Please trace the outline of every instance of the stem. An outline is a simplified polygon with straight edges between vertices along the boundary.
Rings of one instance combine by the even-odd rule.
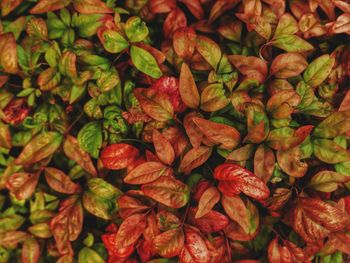
[[[188,204],[185,211],[181,224],[183,226],[187,218],[188,210],[189,212],[190,205]]]

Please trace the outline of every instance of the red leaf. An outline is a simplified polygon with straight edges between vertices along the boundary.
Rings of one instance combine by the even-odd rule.
[[[209,263],[210,261],[210,254],[205,242],[201,235],[196,231],[191,228],[187,227],[186,229],[185,227],[185,245],[182,250],[180,255],[179,256],[181,262],[186,263]]]
[[[166,38],[172,38],[175,31],[179,29],[187,26],[187,21],[186,17],[184,13],[181,9],[177,8],[175,8],[168,14],[164,22],[163,27],[163,33]]]
[[[115,239],[115,244],[117,249],[119,249],[127,247],[135,243],[142,234],[146,227],[146,221],[145,214],[134,214],[125,219],[120,226]]]
[[[195,215],[197,211],[197,208],[191,208],[189,212],[188,217],[189,222],[199,228],[202,232],[207,234],[217,232],[223,230],[229,223],[229,219],[223,214],[214,210],[209,211],[208,213],[200,218],[195,218]]]
[[[153,182],[148,184],[142,185],[141,189],[145,195],[155,200],[160,203],[173,208],[178,208],[182,207],[186,205],[189,199],[189,190],[188,186],[183,183],[182,182],[171,177],[161,177]]]
[[[239,194],[241,192],[253,198],[258,199],[265,199],[269,196],[270,192],[269,190],[262,180],[248,170],[238,165],[234,164],[223,164],[216,167],[214,171],[214,178],[220,181],[219,186],[219,190],[225,194],[231,196],[235,194]],[[228,188],[233,189],[228,193],[224,190]]]
[[[292,222],[290,222],[293,228],[305,241],[310,242],[325,238],[327,236],[332,232],[339,231],[346,228],[350,223],[350,219],[346,212],[341,210],[338,208],[317,198],[298,198],[296,205],[293,210],[293,218]]]
[[[217,189],[216,187],[210,187],[204,191],[199,201],[198,208],[198,210],[195,216],[195,218],[200,218],[202,217],[212,210],[212,209],[220,199],[220,193]]]
[[[164,176],[171,176],[173,172],[172,171],[172,170],[161,163],[157,162],[145,162],[138,166],[134,169],[124,178],[124,182],[130,184],[143,184],[150,183],[158,179],[159,177]]]
[[[163,163],[167,165],[171,165],[173,162],[175,158],[175,153],[173,148],[169,141],[161,134],[158,130],[154,129],[152,138],[153,142],[156,152],[157,156]]]
[[[199,0],[178,0],[181,2],[185,4],[186,6],[190,11],[198,20],[202,19],[204,15],[204,11],[201,5],[201,1]]]
[[[106,168],[114,170],[118,170],[123,169],[127,167],[135,160],[139,153],[138,149],[128,144],[122,143],[118,143],[120,144],[112,144],[108,146],[102,151],[101,156],[100,158],[103,164]]]
[[[129,257],[134,251],[134,244],[131,245],[123,248],[117,248],[116,245],[115,240],[116,242],[116,237],[117,233],[109,233],[107,234],[103,234],[101,237],[102,240],[107,250],[109,256],[111,257],[115,257],[119,259],[125,259]]]

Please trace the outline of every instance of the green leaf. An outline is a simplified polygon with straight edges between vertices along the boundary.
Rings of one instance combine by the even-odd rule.
[[[322,139],[315,139],[317,140],[313,140],[313,143],[314,153],[317,158],[325,163],[334,164],[342,162],[350,161],[350,154],[347,150],[343,148],[333,141],[332,140]]]
[[[62,142],[63,137],[60,133],[56,132],[47,132],[36,135],[24,148],[21,153],[17,158],[15,162],[18,166],[20,164],[22,165],[35,163],[40,161],[52,155],[58,149]]]
[[[96,34],[97,31],[99,27],[101,27],[103,23],[101,18],[104,16],[101,14],[79,14],[79,15],[75,13],[72,18],[72,22],[71,23],[73,27],[77,28],[79,37],[90,37]]]
[[[148,36],[149,32],[149,31],[145,23],[145,22],[142,21],[140,17],[134,16],[135,17],[131,17],[126,21],[125,28],[125,32],[128,38],[131,42],[138,42],[142,41]]]
[[[341,111],[339,112],[335,112],[333,113],[323,121],[315,127],[314,131],[313,132],[313,136],[324,138],[333,138],[346,132],[350,130],[350,111]]]
[[[96,252],[92,249],[87,247],[83,247],[85,248],[81,249],[78,255],[78,263],[105,263],[104,259]]]
[[[309,183],[308,187],[310,187],[318,191],[325,192],[332,192],[337,190],[338,186],[338,184],[343,183],[350,181],[350,176],[349,176],[332,171],[329,171],[325,170],[320,172],[319,172],[315,175],[312,178]]]
[[[93,158],[98,158],[99,154],[99,149],[101,148],[102,144],[102,131],[100,122],[96,121],[92,122],[90,122],[84,125],[82,129],[79,132],[77,137],[79,144],[80,147],[85,151],[89,153],[90,153]]]
[[[108,52],[113,53],[118,53],[122,51],[127,48],[128,48],[129,44],[127,40],[119,33],[117,31],[109,30],[105,30],[102,34],[102,36],[103,40],[101,40],[104,47]]]
[[[159,67],[156,60],[151,53],[150,53],[144,49],[141,48],[133,45],[130,50],[131,59],[136,68],[140,71],[156,79],[160,78],[162,76],[162,72]]]
[[[303,78],[306,83],[312,87],[315,87],[321,84],[329,75],[335,63],[335,61],[334,57],[331,57],[327,54],[324,55],[319,57],[309,64],[303,75]]]
[[[303,52],[308,51],[313,49],[313,46],[309,43],[301,38],[295,35],[280,35],[280,36],[271,42],[274,46],[279,48],[288,52]]]

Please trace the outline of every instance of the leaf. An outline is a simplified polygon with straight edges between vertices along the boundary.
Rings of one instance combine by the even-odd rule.
[[[23,244],[21,256],[21,262],[24,263],[32,263],[39,262],[40,254],[41,254],[40,247],[39,243],[38,242],[34,237],[30,237],[25,240]]]
[[[3,17],[6,16],[22,3],[23,0],[3,0],[1,3],[1,14]]]
[[[197,227],[205,234],[207,234],[217,232],[223,230],[229,223],[229,219],[223,214],[214,210],[212,210],[207,213],[201,217],[199,218],[195,218],[195,214],[197,213],[198,209],[196,208],[190,208],[189,214],[188,215],[188,219],[191,224]]]
[[[334,57],[331,57],[327,54],[324,55],[319,57],[309,64],[303,75],[303,78],[306,83],[312,87],[315,87],[320,85],[329,75],[335,63],[335,61]]]
[[[216,167],[214,171],[214,178],[219,181],[219,189],[224,195],[231,196],[237,195],[241,192],[253,198],[258,200],[265,199],[269,196],[270,192],[269,190],[262,180],[248,170],[238,165],[226,163],[227,164],[222,164]]]
[[[114,53],[113,54],[122,52],[124,50],[129,47],[129,44],[127,40],[118,32],[113,30],[108,29],[100,31],[98,34],[100,40],[103,45],[104,49],[110,53]]]
[[[125,219],[120,226],[118,230],[115,242],[116,247],[119,249],[124,248],[135,243],[139,238],[142,234],[146,227],[146,221],[145,214],[134,214]]]
[[[198,233],[200,231],[196,231],[193,229],[189,227],[185,228],[185,245],[182,250],[180,256],[179,254],[179,259],[183,262],[210,262],[211,258],[209,250],[203,237]]]
[[[153,131],[152,138],[153,143],[155,148],[156,154],[160,161],[167,165],[171,165],[173,162],[175,158],[175,153],[173,148],[171,144],[158,130],[154,129]]]
[[[179,90],[181,97],[181,98],[185,105],[189,107],[190,108],[194,109],[198,108],[198,107],[200,103],[200,99],[197,87],[190,69],[186,63],[183,63],[181,68],[179,82]]]
[[[29,36],[42,39],[43,40],[47,40],[48,35],[48,31],[46,23],[44,19],[32,17],[27,23],[26,27],[26,31]]]
[[[0,71],[6,72],[12,74],[16,74],[18,70],[18,64],[17,49],[16,40],[13,34],[14,33],[3,33],[5,34],[0,34]]]
[[[220,110],[226,106],[230,103],[230,101],[225,95],[225,91],[223,85],[223,84],[216,83],[218,84],[213,84],[209,85],[202,91],[201,96],[201,103],[200,107],[203,111],[212,112]]]
[[[170,101],[168,95],[160,93],[153,89],[146,89],[138,88],[134,90],[134,94],[141,106],[144,112],[146,113],[154,119],[160,121],[167,121],[173,118],[174,112],[173,106]]]
[[[79,193],[81,188],[80,187],[80,186],[76,184],[65,174],[62,171],[55,168],[46,167],[45,170],[45,177],[48,184],[52,189],[60,193],[68,194],[72,194]]]
[[[230,126],[223,124],[210,121],[207,120],[202,118],[194,117],[193,122],[197,125],[200,130],[208,139],[216,144],[219,144],[219,148],[228,149],[232,149],[236,147],[240,142],[240,133],[234,128]]]
[[[288,13],[286,13],[281,16],[277,25],[277,27],[274,34],[274,38],[278,38],[279,36],[288,35],[293,35],[299,31],[298,24],[298,23],[292,15]]]
[[[210,212],[215,205],[219,202],[220,198],[220,193],[217,189],[216,187],[210,187],[204,191],[199,201],[198,205],[198,209],[195,216],[196,219],[200,218],[204,216],[209,212]]]
[[[150,53],[144,49],[141,48],[134,45],[132,45],[130,51],[131,60],[137,69],[145,74],[150,76],[153,78],[157,79],[161,77],[162,76],[162,72],[159,67],[156,60],[151,53]]]
[[[342,162],[350,161],[350,153],[346,150],[333,141],[325,139],[316,139],[312,141],[315,156],[320,160],[326,163],[333,164],[339,163]]]
[[[194,122],[193,119],[196,117],[202,117],[202,115],[200,113],[196,112],[190,112],[185,116],[183,121],[183,125],[185,129],[189,139],[193,147],[194,148],[198,148],[201,144],[203,136],[202,132]]]
[[[252,219],[252,214],[258,214],[257,209],[247,198],[247,205],[244,203],[242,199],[238,196],[232,196],[230,197],[223,195],[221,201],[221,203],[226,213],[232,220],[236,222],[243,228],[246,233],[253,233],[255,230],[257,226],[252,225],[253,220]],[[252,211],[248,210],[252,208]]]
[[[295,35],[281,35],[277,37],[279,38],[274,39],[271,43],[276,47],[288,52],[298,52],[298,53],[312,50],[314,48],[310,43]]]
[[[58,214],[50,220],[50,228],[54,238],[56,242],[57,249],[60,254],[74,254],[71,246],[70,241],[75,241],[81,233],[83,224],[83,209],[80,201],[77,196],[70,196],[70,197],[61,202]]]
[[[77,138],[80,148],[84,151],[88,153],[94,158],[98,158],[99,154],[99,149],[101,148],[102,144],[102,133],[101,126],[100,122],[96,121],[86,123],[83,127],[79,132]]]
[[[25,200],[30,198],[34,193],[37,186],[39,180],[40,174],[39,172],[35,173],[31,173],[17,172],[18,173],[13,173],[7,180],[6,185],[7,189],[19,200]]]
[[[32,164],[40,161],[52,155],[60,146],[63,139],[62,135],[56,132],[46,132],[37,135],[32,139],[29,142],[23,149],[21,153],[15,161],[15,165],[21,165]]]
[[[220,47],[214,41],[207,37],[203,36],[197,36],[196,41],[196,49],[201,55],[209,64],[214,70],[216,70],[221,59],[222,54],[221,51]]]
[[[86,171],[90,174],[94,176],[97,176],[97,172],[88,153],[82,150],[79,145],[78,140],[74,137],[70,135],[67,135],[65,140],[63,144],[63,150],[65,154],[69,159],[73,160],[77,163]]]
[[[160,177],[155,181],[151,183],[143,185],[141,187],[142,192],[147,196],[155,200],[160,203],[173,208],[179,208],[185,206],[189,200],[189,190],[188,186],[183,183],[182,182],[171,177]]]
[[[256,151],[254,157],[254,174],[260,178],[265,182],[269,181],[269,180],[273,173],[275,165],[275,156],[272,150],[269,148],[263,145],[259,145],[259,146]]]
[[[187,28],[180,28],[174,32],[173,39],[173,48],[176,54],[185,61],[187,61],[191,59],[195,50],[196,37],[196,33],[193,28],[189,27],[185,27]]]
[[[317,125],[313,131],[313,136],[324,138],[333,138],[340,135],[345,133],[350,130],[350,110],[346,110],[348,111],[343,111],[335,112],[333,113],[320,123]]]
[[[61,75],[57,70],[56,68],[48,68],[40,73],[38,77],[37,83],[42,91],[48,91],[52,90],[58,86],[60,84],[61,80]]]
[[[87,247],[85,247],[79,251],[78,258],[78,263],[105,263],[104,259],[96,252],[92,249]]]
[[[228,57],[231,63],[238,69],[240,73],[244,75],[246,79],[254,79],[258,81],[260,82],[258,83],[263,83],[266,77],[268,72],[268,68],[267,67],[266,62],[265,62],[259,58],[253,56],[233,55],[229,55]]]
[[[325,170],[319,172],[312,177],[308,185],[308,187],[309,187],[317,191],[326,192],[333,192],[337,190],[339,184],[345,183],[349,181],[350,181],[350,176],[341,174],[333,171]]]
[[[162,233],[156,236],[153,241],[154,251],[155,249],[156,253],[165,258],[170,258],[179,255],[184,245],[184,238],[185,240],[183,229],[181,228],[175,228]]]
[[[149,31],[145,23],[146,22],[142,22],[140,17],[134,16],[132,17],[131,17],[126,21],[125,28],[125,32],[128,38],[131,42],[138,42],[142,41],[148,36],[149,32]]]
[[[113,13],[113,9],[107,6],[108,5],[100,0],[74,0],[73,3],[74,8],[80,13],[85,14],[100,14]]]
[[[289,240],[284,240],[284,244],[283,246],[278,243],[278,238],[274,238],[269,244],[268,249],[268,255],[269,263],[277,263],[282,262],[287,258],[291,260],[291,262],[301,262],[305,260],[305,258],[304,251],[291,242],[287,241]]]
[[[339,231],[345,228],[350,222],[349,216],[344,212],[338,208],[317,198],[305,198],[298,197],[296,206],[293,211],[293,217],[292,226],[295,232],[296,232],[307,242],[311,242],[322,239],[329,235],[332,231],[333,232]]]
[[[208,160],[212,152],[212,147],[209,147],[201,146],[197,148],[193,148],[186,153],[180,163],[180,165],[178,169],[179,171],[185,174],[190,174],[192,170],[200,166]]]
[[[134,169],[124,178],[124,182],[130,184],[145,184],[153,182],[162,176],[171,176],[173,172],[172,172],[171,168],[166,167],[166,166],[159,162],[146,162],[139,165]]]
[[[39,14],[46,13],[51,11],[55,11],[63,8],[67,6],[71,3],[72,0],[41,0],[31,9],[30,10],[30,14]]]
[[[304,57],[301,55],[297,53],[287,53],[285,54],[281,54],[276,57],[273,61],[270,68],[270,74],[273,75],[278,78],[287,78],[294,77],[299,75],[307,68],[308,64]]]
[[[120,144],[112,144],[108,146],[102,151],[101,156],[100,158],[103,164],[107,169],[118,170],[126,168],[131,164],[132,164],[139,154],[139,150],[133,146],[128,144],[122,143],[118,143]]]
[[[307,163],[300,161],[302,154],[300,147],[295,147],[285,151],[281,150],[277,150],[277,161],[281,169],[287,174],[294,177],[303,177],[307,171],[308,167]]]

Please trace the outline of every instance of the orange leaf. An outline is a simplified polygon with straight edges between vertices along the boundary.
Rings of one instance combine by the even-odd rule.
[[[188,67],[186,63],[183,63],[181,69],[179,81],[179,90],[181,97],[182,100],[188,108],[197,109],[200,103],[200,99],[197,87],[189,67]]]
[[[171,177],[160,177],[155,181],[151,183],[143,185],[141,187],[142,192],[147,196],[155,200],[160,203],[173,208],[179,208],[184,206],[188,203],[189,199],[189,190],[188,186],[180,181],[175,179]]]
[[[273,61],[270,68],[270,75],[274,75],[278,78],[288,78],[300,75],[303,71],[307,68],[308,64],[304,57],[301,55],[297,53],[284,53],[286,54],[281,54],[276,57]]]
[[[179,172],[184,172],[182,173],[188,174],[194,169],[198,167],[207,161],[210,156],[212,152],[212,147],[209,147],[201,146],[197,148],[192,148],[191,150],[187,152],[181,161],[180,164],[179,169],[178,167]]]
[[[158,179],[159,177],[164,176],[171,176],[172,174],[172,170],[161,163],[159,162],[145,162],[138,166],[134,169],[124,178],[124,182],[130,184],[144,184],[152,182]]]
[[[202,118],[195,117],[194,116],[193,121],[198,127],[201,131],[208,139],[217,144],[219,144],[219,148],[230,149],[232,149],[238,145],[240,141],[240,133],[234,128],[230,126],[223,124],[210,121],[207,120]]]
[[[117,233],[115,241],[115,246],[119,249],[127,247],[135,243],[139,238],[142,234],[146,227],[146,221],[145,214],[134,214],[125,219],[120,226]]]
[[[202,195],[199,201],[198,208],[198,210],[195,216],[196,220],[198,218],[200,218],[205,215],[210,211],[212,210],[212,209],[220,199],[220,193],[217,189],[216,187],[211,187],[207,189],[206,189]]]
[[[173,148],[169,141],[157,130],[155,128],[153,131],[153,137],[152,135],[153,142],[156,152],[156,154],[160,161],[161,161],[165,164],[170,165],[172,164],[175,158],[175,153]]]
[[[13,34],[14,33],[3,33],[5,34],[0,34],[0,71],[3,71],[8,73],[13,74],[17,73],[18,69],[18,60],[16,47],[17,47],[15,38]]]
[[[165,121],[169,120],[173,118],[174,112],[173,106],[170,101],[168,95],[159,93],[155,90],[151,89],[146,89],[138,88],[134,90],[134,94],[141,106],[145,113],[154,119],[160,121]]]
[[[74,183],[70,178],[70,177],[65,174],[61,171],[55,168],[46,167],[45,170],[45,177],[48,184],[52,189],[60,193],[69,194],[74,194],[80,192],[81,189],[79,185]]]
[[[179,255],[184,245],[184,233],[182,228],[175,228],[162,233],[161,234],[156,236],[153,241],[153,245],[156,252],[161,256],[166,258],[170,258]]]

